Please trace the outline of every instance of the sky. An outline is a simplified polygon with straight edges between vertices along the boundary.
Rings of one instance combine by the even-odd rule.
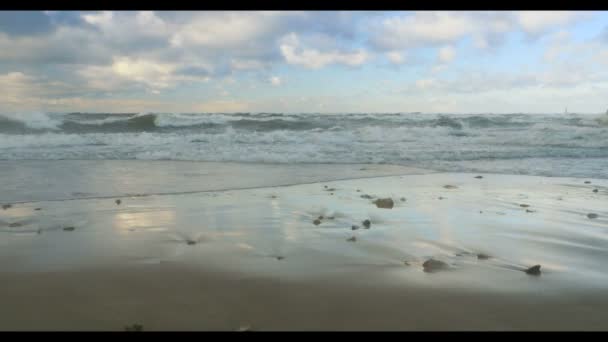
[[[151,12],[1,11],[0,20],[0,113],[43,112],[169,112],[192,113],[196,112],[375,113],[415,112],[444,113],[563,113],[567,106],[569,112],[602,113],[608,109],[608,12],[557,11],[489,12],[400,12],[348,12],[251,11],[241,12]]]

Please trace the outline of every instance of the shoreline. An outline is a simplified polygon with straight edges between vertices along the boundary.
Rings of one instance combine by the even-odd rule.
[[[0,330],[121,330],[129,324],[142,324],[144,330],[236,330],[248,325],[251,330],[604,330],[608,312],[608,268],[604,262],[608,257],[608,181],[542,177],[487,174],[447,173],[427,173],[326,181],[285,186],[125,198],[117,205],[114,198],[80,199],[16,204],[0,211],[0,299],[6,304],[0,308]],[[424,263],[430,259],[442,261],[446,267],[426,273]],[[389,209],[376,207],[374,199],[391,198],[395,204]],[[525,274],[526,268],[541,264],[541,276]],[[372,223],[368,230],[360,223],[367,219]]]

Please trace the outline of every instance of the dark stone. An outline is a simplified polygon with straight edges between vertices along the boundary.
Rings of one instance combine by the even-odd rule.
[[[440,196],[441,197],[438,197],[439,200],[443,200],[444,198]]]
[[[594,189],[593,192],[596,193],[598,192],[598,189]]]
[[[431,258],[423,263],[423,270],[426,272],[433,272],[444,269],[448,268],[448,266],[445,262],[438,260],[437,260]]]
[[[118,205],[120,205],[122,203],[120,199],[118,199],[114,202]]]
[[[365,229],[369,229],[371,225],[371,221],[367,219],[362,222],[362,223],[365,228]]]
[[[408,261],[404,261],[404,265],[409,266],[410,266],[410,263]]]
[[[598,215],[594,213],[591,213],[587,214],[587,217],[590,219],[594,219],[598,217]]]
[[[356,240],[357,240],[355,236],[352,236],[352,237],[346,240],[346,241],[351,242],[356,242]]]
[[[592,182],[588,181],[583,182],[586,184],[590,184]]]
[[[363,195],[362,195],[359,197],[366,199],[371,199],[374,197],[366,194]]]
[[[74,231],[75,229],[75,227],[71,226],[69,227],[64,227],[63,230],[66,231]]]
[[[282,256],[276,256],[276,259],[279,260],[279,261],[284,259],[284,257]]]
[[[21,227],[22,225],[23,224],[19,222],[15,222],[10,224],[9,225],[10,228]]]
[[[325,216],[321,215],[317,218],[320,220],[324,219],[324,217]]]
[[[374,202],[378,208],[392,209],[394,205],[394,203],[392,199],[390,198],[386,198],[382,199],[378,199],[375,201]]]
[[[541,274],[541,270],[540,272],[541,265],[536,265],[531,267],[526,270],[525,271],[526,274],[533,275],[539,275]]]
[[[318,219],[315,219],[313,222],[314,225],[318,225],[322,222]]]
[[[520,207],[525,208],[530,207],[530,205],[526,204],[520,204]]]
[[[399,199],[403,202],[407,201],[406,200],[406,198],[402,197]]]
[[[333,191],[331,194],[330,192],[330,195],[334,195]]]
[[[532,213],[535,212],[535,211],[528,209],[526,209],[527,214],[528,213]]]
[[[490,256],[482,253],[478,253],[480,254],[477,254],[477,258],[480,260],[486,260],[490,258]]]
[[[445,185],[444,188],[449,189],[455,189],[459,187],[452,185],[451,185]]]
[[[190,239],[186,240],[187,244],[190,245],[195,245],[196,243],[196,241],[192,240],[188,240]]]
[[[479,175],[473,178],[479,179],[482,179],[484,177],[480,175]]]
[[[356,189],[356,192],[360,192],[361,190],[360,189]]]
[[[360,227],[356,225],[352,225],[351,228],[351,230],[358,230],[359,228]]]
[[[323,187],[327,189],[329,187],[327,185],[323,185],[325,186]]]
[[[326,191],[334,191],[337,189],[333,188],[326,188]]]
[[[38,211],[42,209],[43,208],[35,208],[34,210]]]
[[[5,210],[10,208],[13,206],[10,204],[5,204],[1,206],[3,207],[2,208]]]

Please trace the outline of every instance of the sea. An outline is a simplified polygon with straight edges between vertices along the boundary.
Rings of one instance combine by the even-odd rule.
[[[297,165],[314,163],[335,164],[385,164],[409,166],[449,172],[478,172],[559,177],[608,178],[608,115],[576,114],[524,114],[374,113],[367,114],[273,113],[127,113],[119,114],[97,113],[13,113],[0,115],[0,161],[30,160],[167,160],[283,164]]]

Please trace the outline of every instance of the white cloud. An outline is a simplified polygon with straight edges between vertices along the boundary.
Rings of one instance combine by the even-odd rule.
[[[417,12],[410,15],[392,17],[384,19],[376,29],[376,34],[371,42],[382,48],[393,49],[430,44],[442,44],[449,43],[465,36],[473,32],[477,29],[477,23],[468,15],[458,12]]]
[[[280,77],[276,76],[271,76],[269,80],[270,82],[273,86],[277,86],[281,85],[282,81]]]
[[[113,12],[109,11],[102,11],[102,12],[94,14],[88,14],[82,15],[83,20],[92,25],[98,26],[102,28],[106,27],[111,26],[113,17]]]
[[[584,19],[589,16],[589,13],[572,11],[522,11],[517,13],[518,22],[523,30],[529,34],[536,35],[557,27],[564,26],[575,22]]]
[[[336,50],[327,51],[323,52],[313,48],[303,47],[295,33],[291,33],[282,39],[280,46],[280,50],[286,62],[290,64],[299,65],[312,69],[318,69],[330,64],[343,64],[351,66],[357,66],[366,62],[369,58],[368,53],[364,50],[360,49],[356,51],[348,52],[344,52]]]
[[[441,47],[438,51],[438,60],[442,63],[448,63],[452,61],[455,57],[456,56],[456,52],[453,46],[447,46]]]
[[[390,62],[397,65],[399,64],[403,64],[405,61],[405,57],[403,53],[401,52],[395,51],[391,51],[386,53],[386,56]]]

